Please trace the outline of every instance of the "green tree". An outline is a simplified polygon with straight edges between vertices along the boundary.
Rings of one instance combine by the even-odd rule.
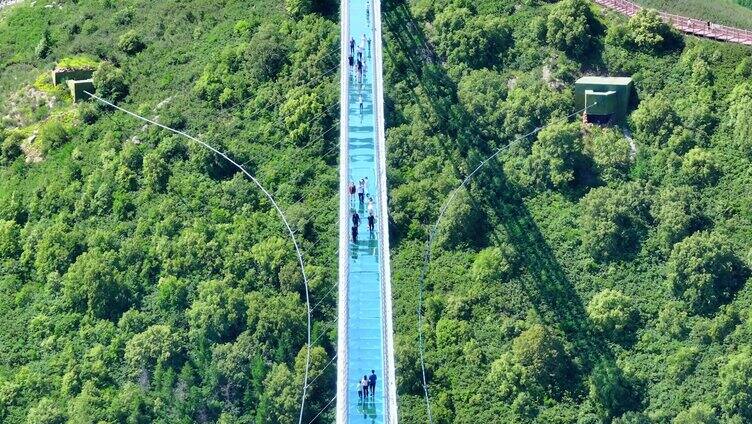
[[[745,82],[738,85],[734,88],[729,96],[728,120],[727,121],[733,135],[733,138],[737,144],[745,149],[745,153],[752,152],[752,82]]]
[[[594,259],[607,260],[634,251],[646,226],[647,205],[648,199],[643,188],[636,184],[629,184],[619,188],[601,187],[592,189],[580,200],[582,237],[583,245]]]
[[[78,234],[72,231],[70,227],[62,223],[56,223],[45,229],[39,240],[35,240],[36,246],[33,265],[39,275],[44,276],[52,272],[56,272],[60,274],[65,273],[69,266],[81,251],[81,246]],[[25,249],[25,251],[31,253],[31,249]]]
[[[605,289],[595,295],[590,301],[587,306],[587,311],[590,321],[593,322],[598,329],[610,337],[617,340],[624,336],[631,328],[635,324],[636,312],[630,298],[619,291],[610,289]]]
[[[465,7],[457,7],[453,5],[448,7],[436,16],[433,24],[435,41],[437,52],[447,59],[450,66],[460,69],[467,67],[475,69],[491,65],[503,55],[511,45],[510,30],[504,21],[498,18],[474,16],[472,11]]]
[[[216,280],[199,283],[197,296],[186,313],[190,328],[190,333],[195,341],[205,338],[212,343],[231,341],[240,333],[245,324],[245,317],[246,303],[242,292],[238,289],[230,287],[226,282]]]
[[[289,49],[285,39],[280,32],[278,27],[273,24],[263,24],[253,36],[248,46],[245,57],[245,63],[248,63],[250,76],[255,80],[261,82],[272,80],[282,69],[288,59]]]
[[[700,211],[696,199],[696,194],[691,188],[684,186],[680,187],[666,187],[659,192],[651,206],[651,214],[657,222],[656,231],[662,246],[669,248],[688,235],[700,225]]]
[[[558,393],[561,388],[567,385],[572,375],[572,365],[560,337],[539,324],[537,324],[524,331],[513,341],[512,350],[515,360],[524,370],[525,378],[537,382],[547,393]]]
[[[124,356],[125,360],[133,375],[140,375],[144,373],[152,373],[155,367],[169,365],[175,361],[180,353],[181,345],[179,337],[172,328],[166,325],[157,324],[149,327],[143,332],[135,335],[126,343]]]
[[[117,256],[113,251],[102,252],[95,250],[86,252],[79,256],[63,278],[63,296],[67,303],[77,310],[83,310],[98,318],[115,319],[126,309],[130,300],[131,292],[124,282],[117,261]]]
[[[632,163],[632,154],[631,147],[628,140],[624,137],[615,129],[603,129],[595,127],[584,139],[584,150],[592,159],[595,165],[597,171],[603,181],[610,183],[625,179]]]
[[[39,134],[39,140],[43,153],[47,153],[53,149],[60,147],[70,140],[70,136],[63,124],[58,121],[53,119],[45,123],[42,127]]]
[[[672,424],[720,424],[720,420],[712,407],[703,403],[696,403],[687,410],[682,411],[673,419]]]
[[[589,4],[583,0],[565,0],[556,4],[547,19],[547,28],[546,37],[547,41],[557,48],[575,57],[583,55],[589,48],[592,44],[594,36],[596,32],[596,21]]]
[[[163,192],[167,186],[170,175],[169,165],[159,151],[153,151],[146,154],[143,159],[143,172],[144,182],[147,187],[155,192]]]
[[[313,9],[313,4],[312,0],[285,0],[285,7],[287,11],[292,17],[296,18],[300,18],[305,15],[311,13]]]
[[[48,397],[42,397],[36,405],[29,409],[26,419],[26,424],[62,424],[66,422],[66,417],[58,404]]]
[[[487,284],[497,284],[504,283],[506,279],[512,275],[517,265],[518,259],[517,254],[511,245],[504,243],[502,245],[488,248],[481,250],[476,256],[471,269],[471,274],[475,280]]]
[[[682,163],[682,172],[686,181],[690,184],[701,187],[715,183],[719,177],[719,170],[714,156],[712,152],[698,147],[694,147],[684,157]]]
[[[262,402],[267,404],[267,415],[264,422],[270,424],[291,424],[295,423],[299,412],[300,392],[302,385],[302,380],[298,381],[290,370],[283,364],[277,364],[271,370],[264,382],[264,393]]]
[[[289,293],[282,295],[270,296],[255,292],[247,296],[248,312],[247,327],[252,329],[252,338],[257,345],[261,347],[261,353],[267,357],[274,357],[278,360],[290,360],[304,340],[306,324],[306,311],[297,293]]]
[[[659,94],[641,102],[639,107],[631,116],[632,125],[636,140],[654,147],[661,147],[665,146],[669,139],[680,124],[680,120],[669,100],[664,96]]]
[[[482,233],[481,229],[485,228],[485,220],[483,212],[479,206],[474,202],[465,188],[461,188],[452,201],[447,207],[443,217],[438,226],[435,239],[435,244],[447,250],[454,249],[460,246],[477,245],[483,241],[479,238]]]
[[[583,146],[578,123],[571,124],[552,124],[544,128],[539,134],[532,147],[532,152],[528,159],[528,164],[531,174],[535,179],[537,187],[549,187],[561,189],[571,185],[575,182],[577,167],[581,162]]]
[[[0,220],[0,258],[12,258],[21,254],[21,247],[20,238],[21,236],[20,227],[14,221]]]
[[[673,28],[662,20],[657,11],[650,9],[642,9],[630,18],[627,26],[630,32],[631,43],[639,49],[654,51],[667,50],[677,47],[681,42],[681,37]]]
[[[52,43],[49,29],[45,28],[42,37],[38,43],[35,49],[35,54],[37,58],[42,59],[46,58],[49,54],[52,46]]]
[[[607,418],[618,416],[633,406],[636,402],[635,395],[631,384],[625,376],[620,368],[614,364],[603,362],[595,367],[591,373],[588,381],[589,391],[589,397],[595,406],[600,416]]]
[[[752,349],[747,346],[742,348],[739,352],[730,356],[727,363],[721,367],[719,375],[720,384],[719,400],[720,398],[722,408],[728,417],[735,415],[739,415],[744,421],[752,420]]]
[[[308,92],[304,89],[290,91],[287,99],[280,108],[280,112],[284,118],[284,122],[288,132],[288,137],[294,145],[303,146],[315,136],[320,136],[323,132],[323,128],[321,124],[323,118],[323,114],[326,108],[316,92]]]
[[[15,159],[21,155],[22,151],[20,145],[23,137],[17,132],[6,133],[0,129],[0,165],[4,165],[12,163]]]
[[[471,71],[462,77],[458,85],[458,98],[468,112],[477,117],[479,129],[490,136],[496,133],[496,127],[502,126],[504,117],[502,107],[507,96],[507,78],[502,73],[487,69],[480,69]]]
[[[687,302],[693,312],[702,314],[712,312],[720,304],[730,299],[743,282],[748,272],[746,268],[734,254],[732,249],[727,240],[718,234],[706,232],[698,232],[675,244],[667,264],[668,281],[673,292],[677,297]]]

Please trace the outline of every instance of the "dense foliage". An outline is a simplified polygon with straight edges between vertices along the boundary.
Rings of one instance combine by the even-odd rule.
[[[393,225],[397,369],[401,423],[426,423],[416,308],[422,286],[426,374],[432,415],[435,423],[743,423],[752,420],[750,340],[752,235],[750,156],[751,92],[748,48],[680,36],[648,10],[628,19],[601,10],[585,0],[538,1],[392,0],[385,6],[390,206]],[[574,106],[572,82],[582,74],[633,76],[637,94],[627,122],[603,127],[582,124]],[[431,263],[423,285],[420,279],[428,233],[449,194],[482,160],[503,146],[503,150],[453,197],[435,233]],[[477,30],[491,25],[504,33]]]
[[[298,420],[305,366],[306,308],[302,275],[288,234],[268,201],[250,180],[196,144],[93,102],[73,105],[65,90],[52,86],[48,72],[57,64],[78,68],[82,53],[93,73],[97,94],[163,123],[199,136],[244,164],[272,192],[287,215],[305,254],[313,310],[313,346],[305,420],[312,420],[334,395],[333,328],[336,271],[337,115],[338,22],[330,3],[288,2],[289,15],[280,1],[141,1],[78,0],[56,2],[52,8],[41,2],[26,2],[0,14],[0,146],[0,423],[292,423]],[[316,422],[331,422],[334,413],[328,408]]]

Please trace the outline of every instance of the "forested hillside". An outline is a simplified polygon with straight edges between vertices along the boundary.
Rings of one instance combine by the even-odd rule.
[[[305,365],[306,309],[303,280],[289,235],[264,195],[244,175],[198,145],[94,102],[72,104],[67,90],[50,82],[52,67],[94,66],[94,82],[99,95],[143,115],[197,136],[244,164],[270,190],[287,214],[305,254],[313,311],[312,360],[304,422],[312,420],[334,395],[334,367],[326,367],[333,355],[336,260],[338,69],[338,3],[318,2],[314,9],[306,2],[211,0],[66,0],[54,2],[28,2],[0,11],[0,142],[0,423],[290,423],[298,421]],[[328,410],[315,422],[330,422],[333,415]]]
[[[752,421],[752,280],[752,196],[752,86],[749,48],[679,36],[647,11],[630,19],[604,12],[585,0],[541,1],[485,0],[389,0],[385,8],[390,206],[392,233],[400,415],[403,423],[428,423],[422,376],[417,308],[421,297],[428,391],[433,423],[746,423]],[[583,74],[634,77],[638,97],[625,127],[632,131],[633,145],[619,128],[583,125],[574,105],[573,81]],[[487,156],[507,145],[452,200],[437,229],[427,278],[420,280],[428,232],[450,192]]]

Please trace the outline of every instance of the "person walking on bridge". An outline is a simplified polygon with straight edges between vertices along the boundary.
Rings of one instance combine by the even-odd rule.
[[[362,381],[361,379],[361,383],[363,391],[364,398],[368,398],[369,382],[368,377],[365,375],[364,374]]]
[[[365,196],[365,187],[366,183],[364,179],[359,180],[358,193],[359,203],[361,207],[361,209],[364,204]]]
[[[355,42],[354,37],[351,37],[350,44],[350,55],[354,55],[355,53]]]
[[[357,228],[358,227],[360,222],[360,217],[356,210],[352,216],[352,221],[353,225]]]
[[[372,373],[369,377],[368,381],[368,385],[371,397],[374,397],[377,378],[376,373],[375,375],[375,370],[371,370]]]

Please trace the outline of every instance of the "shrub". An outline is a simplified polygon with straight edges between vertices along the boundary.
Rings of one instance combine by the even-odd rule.
[[[63,124],[55,120],[50,120],[42,126],[39,135],[39,139],[41,147],[43,153],[46,153],[55,148],[57,148],[68,142],[69,138],[69,135]]]
[[[145,46],[145,45],[140,35],[134,30],[131,30],[126,32],[120,36],[117,42],[117,48],[127,54],[134,54],[140,52]]]
[[[96,94],[106,99],[113,101],[121,100],[127,93],[127,88],[123,71],[109,62],[102,62],[94,73],[93,77]]]
[[[22,136],[16,132],[6,134],[0,131],[0,164],[8,164],[14,161],[22,152],[20,146],[22,140]]]

